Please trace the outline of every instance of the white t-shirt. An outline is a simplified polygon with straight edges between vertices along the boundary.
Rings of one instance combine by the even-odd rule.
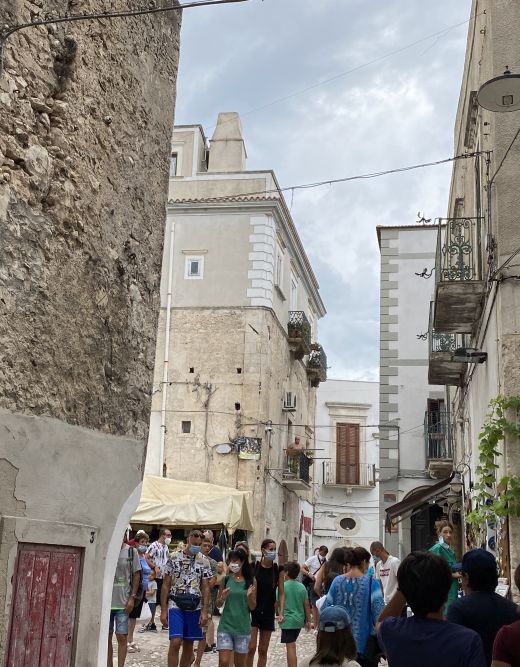
[[[376,577],[380,579],[383,587],[384,601],[386,605],[396,592],[398,587],[397,580],[397,571],[401,561],[396,557],[389,555],[385,563],[378,561],[376,569]]]
[[[313,556],[306,560],[305,564],[308,568],[311,574],[316,575],[320,569],[323,563],[325,563],[326,560],[327,559],[317,555],[313,555]]]
[[[325,666],[327,667],[361,667],[357,661],[353,660],[345,660],[341,664],[330,665]],[[298,663],[300,667],[320,667],[320,663],[314,663],[310,665],[311,656]]]
[[[154,580],[148,582],[148,585],[146,593],[146,598],[147,602],[152,603],[156,603],[157,586],[157,582]]]

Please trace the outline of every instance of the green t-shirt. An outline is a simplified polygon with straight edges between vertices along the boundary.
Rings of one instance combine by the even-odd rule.
[[[449,563],[450,567],[456,563],[456,556],[454,552],[450,547],[437,543],[430,548],[429,551],[445,559]],[[444,614],[446,614],[450,604],[458,599],[458,583],[457,579],[453,579],[448,596],[448,599],[444,608]]]
[[[285,603],[284,614],[284,621],[280,626],[281,629],[299,629],[305,626],[305,602],[308,598],[307,590],[303,584],[294,580],[286,580],[284,584]]]
[[[247,592],[248,588],[243,580],[236,582],[232,576],[227,576],[225,582],[225,588],[229,588],[229,593],[224,606],[218,627],[219,631],[225,632],[235,636],[251,635],[251,627],[250,612],[247,599]]]

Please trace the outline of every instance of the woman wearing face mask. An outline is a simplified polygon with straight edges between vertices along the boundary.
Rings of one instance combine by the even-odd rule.
[[[453,538],[453,526],[447,521],[441,521],[438,525],[437,530],[438,538],[438,542],[429,549],[430,552],[440,556],[447,561],[449,566],[453,571],[453,566],[456,562],[456,557],[455,553],[451,547],[451,543]],[[444,614],[446,614],[450,604],[456,600],[458,596],[458,580],[461,575],[460,572],[452,572],[452,576],[453,580],[444,610]]]
[[[271,635],[275,628],[275,610],[277,589],[279,593],[278,605],[279,615],[279,623],[284,621],[284,578],[283,569],[274,562],[276,558],[276,543],[267,537],[261,544],[262,558],[256,565],[254,573],[256,582],[256,606],[251,615],[251,639],[245,667],[253,667],[254,657],[258,647],[258,656],[257,667],[266,667],[268,649]]]
[[[220,585],[217,600],[217,607],[225,604],[218,627],[217,638],[217,650],[219,654],[219,667],[244,667],[249,647],[251,632],[250,611],[256,607],[256,590],[252,571],[244,551],[239,549],[230,552],[228,559],[228,573]]]
[[[145,554],[148,548],[149,536],[141,530],[136,536],[136,547],[131,547],[137,549],[141,566],[143,593],[148,589],[148,575],[152,571],[145,558]],[[140,601],[136,600],[135,606],[129,615],[128,632],[127,643],[128,641],[128,652],[133,653],[139,651],[139,647],[134,641],[134,633],[137,620],[141,614],[143,606],[147,600],[144,594]]]

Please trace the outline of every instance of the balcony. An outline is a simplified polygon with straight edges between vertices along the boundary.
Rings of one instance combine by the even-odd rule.
[[[353,464],[345,464],[334,461],[323,461],[323,484],[326,486],[333,486],[363,488],[374,488],[376,481],[375,474],[376,464],[361,463]]]
[[[482,236],[484,227],[482,218],[454,218],[439,221],[436,260],[436,282],[434,326],[437,331],[445,333],[471,333],[481,316],[486,285],[484,270],[483,247]]]
[[[310,474],[309,470],[314,460],[308,456],[302,451],[299,452],[286,453],[284,464],[284,469],[282,475],[282,484],[287,488],[293,490],[301,490],[305,491],[310,489]]]
[[[441,479],[448,476],[452,472],[453,464],[453,449],[452,426],[449,413],[445,411],[431,411],[425,413],[424,427],[425,449],[425,453],[430,475],[436,479]]]
[[[302,311],[289,311],[288,336],[289,346],[296,359],[301,359],[311,352],[311,326],[304,312]]]
[[[456,349],[465,346],[465,336],[461,334],[445,333],[441,333],[437,332],[433,325],[433,320],[434,302],[430,302],[430,319],[428,332],[429,346],[428,381],[431,385],[459,386],[462,384],[463,376],[468,364],[452,361],[452,357]]]
[[[312,387],[318,387],[320,383],[326,381],[327,377],[327,357],[321,345],[317,344],[312,344],[312,348],[309,357],[307,365],[307,374]]]

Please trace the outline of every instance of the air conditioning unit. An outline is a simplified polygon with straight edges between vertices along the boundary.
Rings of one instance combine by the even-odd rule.
[[[284,402],[283,405],[283,410],[289,412],[294,412],[296,409],[296,395],[291,392],[287,392],[285,396]]]

